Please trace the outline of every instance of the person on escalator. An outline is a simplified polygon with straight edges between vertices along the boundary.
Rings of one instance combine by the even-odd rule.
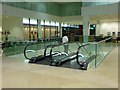
[[[68,39],[67,34],[65,34],[62,39],[62,43],[64,44],[64,52],[68,54],[68,45],[69,47],[68,43]]]

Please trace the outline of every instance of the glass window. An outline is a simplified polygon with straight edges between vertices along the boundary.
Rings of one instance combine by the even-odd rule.
[[[23,18],[23,24],[29,24],[29,18]]]
[[[61,24],[62,28],[64,24],[62,22]]]
[[[64,23],[64,27],[67,27],[69,25],[65,24]]]
[[[48,25],[49,27],[50,23],[49,21],[45,21],[45,25]]]
[[[66,25],[69,27],[70,27],[70,24]]]
[[[56,26],[59,26],[59,22],[56,22]]]
[[[55,22],[51,21],[51,26],[55,26],[56,25]]]
[[[44,25],[44,20],[41,20],[41,25]]]
[[[30,24],[34,24],[37,25],[37,19],[30,19]]]

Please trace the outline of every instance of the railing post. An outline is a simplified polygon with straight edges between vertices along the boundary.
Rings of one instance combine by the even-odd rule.
[[[97,47],[98,49],[97,44],[96,42],[95,47],[95,56],[96,54],[95,59],[95,69],[97,66]]]

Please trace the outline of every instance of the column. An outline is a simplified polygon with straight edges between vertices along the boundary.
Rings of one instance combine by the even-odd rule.
[[[58,32],[59,30],[60,34],[59,36],[62,37],[62,30],[61,23],[59,23]]]
[[[38,19],[38,39],[41,39],[42,37],[42,30],[40,29],[42,29],[41,25],[41,21],[42,20]]]
[[[51,21],[49,21],[49,27],[50,31],[49,29],[50,35],[49,34],[50,37],[49,38],[51,39],[51,32],[52,34],[51,29]]]
[[[31,32],[30,21],[30,17],[29,19],[29,41],[31,41]]]
[[[83,19],[83,41],[84,43],[88,42],[89,36],[88,38],[89,34],[89,16],[84,16]]]
[[[100,34],[100,22],[101,21],[97,20],[96,27],[96,36],[99,36]]]

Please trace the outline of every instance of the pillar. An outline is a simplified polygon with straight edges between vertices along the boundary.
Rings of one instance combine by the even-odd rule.
[[[96,36],[99,36],[100,34],[100,22],[101,21],[97,20],[96,27]]]
[[[40,29],[42,29],[41,25],[41,21],[42,20],[38,19],[38,39],[41,39],[42,37],[42,30]]]
[[[89,34],[89,16],[84,16],[83,19],[83,41],[84,43],[88,42],[89,36],[88,38]]]
[[[59,23],[58,32],[59,30],[60,35],[58,36],[62,37],[62,30],[61,23]]]

